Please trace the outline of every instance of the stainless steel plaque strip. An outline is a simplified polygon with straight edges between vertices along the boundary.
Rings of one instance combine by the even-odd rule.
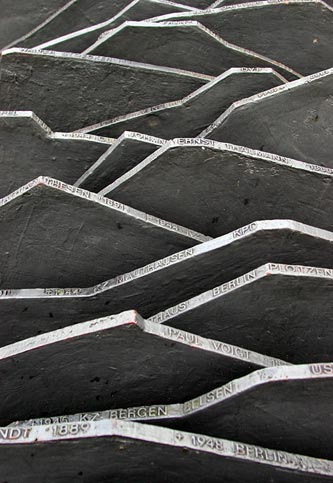
[[[137,131],[156,136],[162,136],[167,139],[181,136],[196,137],[202,132],[203,125],[209,127],[211,123],[236,101],[240,98],[257,93],[286,82],[282,76],[270,68],[235,68],[230,69],[190,94],[179,100],[154,106],[108,120],[77,130],[81,133],[94,133],[100,135],[106,134],[117,137],[123,134],[125,130]]]
[[[331,132],[331,120],[333,113],[333,105],[331,100],[333,95],[333,68],[312,75],[308,77],[274,88],[253,96],[237,101],[218,117],[214,123],[200,134],[200,136],[233,143],[244,144],[249,147],[267,151],[290,157],[297,157],[308,162],[326,166],[333,167],[332,156],[333,143]],[[276,138],[283,139],[283,144]],[[269,122],[269,130],[266,129]]]
[[[100,410],[128,405],[168,403],[192,397],[199,392],[211,390],[219,385],[246,374],[259,367],[286,364],[286,362],[216,341],[203,338],[144,320],[133,311],[69,326],[0,348],[0,363],[2,391],[6,396],[0,404],[0,424],[7,424],[16,420],[28,419],[44,415],[56,415],[73,412]]]
[[[53,177],[68,183],[72,184],[89,168],[94,164],[99,157],[107,151],[109,146],[114,144],[115,140],[107,138],[76,133],[60,133],[51,131],[32,111],[0,111],[0,142],[1,148],[0,161],[0,198],[9,194],[9,193],[42,174],[46,176]]]
[[[326,482],[332,480],[333,470],[333,461],[324,460],[207,436],[119,420],[104,420],[92,422],[39,426],[31,428],[0,428],[2,457],[0,465],[2,477],[11,480],[19,478],[24,483],[35,478],[36,473],[42,478],[51,483],[56,482],[60,479],[77,482],[83,479],[102,481],[111,477],[115,480],[140,481],[182,482],[185,480],[200,483],[208,478],[212,482],[221,482],[221,475],[231,483],[266,483],[273,480],[282,483]]]
[[[229,42],[236,44],[241,48],[251,49],[262,56],[288,67],[292,71],[305,76],[331,67],[333,52],[333,33],[332,28],[333,8],[319,0],[293,0],[287,3],[276,0],[271,1],[261,1],[225,6],[200,12],[178,13],[156,17],[150,20],[161,22],[186,21],[190,20],[199,22]]]
[[[211,236],[219,236],[258,219],[289,218],[325,229],[332,229],[333,211],[332,169],[280,156],[226,143],[220,143],[206,139],[190,139],[182,138],[170,141],[100,193],[149,213],[183,225]]]
[[[155,322],[163,323],[207,337],[218,339],[253,350],[259,350],[271,356],[278,357],[291,362],[316,362],[331,361],[333,357],[332,351],[333,331],[331,322],[332,314],[333,269],[305,266],[268,263],[237,278],[214,288],[155,315],[149,319]]]
[[[81,187],[93,192],[98,192],[120,177],[135,166],[141,161],[157,150],[161,146],[166,143],[166,140],[137,132],[133,132],[125,131],[97,160],[94,164],[90,166],[74,184],[76,186]]]
[[[62,284],[66,286],[88,286],[151,262],[159,258],[192,246],[198,242],[208,240],[204,236],[140,212],[122,204],[51,178],[40,177],[25,185],[6,197],[0,200],[0,226],[1,232],[0,247],[1,285],[12,288],[51,286]],[[149,250],[141,249],[147,245]]]
[[[52,51],[13,48],[3,52],[0,67],[2,96],[1,94],[0,110],[10,110],[14,104],[16,110],[32,110],[48,124],[52,130],[71,131],[110,118],[160,103],[180,98],[201,86],[213,78],[204,75],[162,67],[130,62],[125,60]],[[122,87],[122,95],[118,96],[120,82]],[[40,102],[42,96],[48,102]],[[18,82],[11,82],[14,77]],[[165,86],[161,90],[161,82]],[[34,76],[30,75],[33,70]]]
[[[165,66],[173,68],[180,68],[212,76],[216,76],[233,67],[272,67],[272,64],[256,54],[256,52],[246,49],[241,49],[237,46],[228,42],[222,37],[213,32],[197,21],[165,22],[156,22],[142,21],[140,22],[125,22],[120,26],[105,33],[92,45],[84,51],[85,54],[98,55],[127,59],[127,60]],[[196,48],[200,44],[200,49]]]
[[[138,421],[144,421],[186,431],[193,431],[212,437],[221,437],[272,448],[331,459],[333,418],[331,412],[331,404],[333,393],[333,363],[272,367],[256,371],[183,403],[160,406],[144,406],[88,413],[18,422],[14,426],[20,427],[47,424],[57,424],[62,422],[81,423],[109,418],[128,419]]]
[[[93,42],[107,29],[117,26],[125,20],[141,20],[152,16],[161,15],[174,12],[184,12],[193,10],[193,9],[174,2],[154,0],[114,0],[111,2],[104,0],[85,2],[84,7],[81,0],[71,0],[66,6],[50,17],[46,21],[39,25],[30,32],[8,45],[7,48],[17,45],[28,48],[36,47],[41,48],[48,48],[56,46],[57,50],[80,53]],[[83,9],[86,15],[81,15]]]
[[[333,234],[328,232],[287,220],[263,220],[241,228],[224,236],[192,247],[113,278],[91,287],[6,289],[0,290],[0,319],[4,321],[0,326],[0,342],[4,345],[79,322],[120,312],[134,307],[146,318],[212,288],[241,276],[245,273],[272,259],[277,263],[298,263],[333,268]],[[296,352],[294,362],[300,362],[299,356],[305,357],[302,352]]]

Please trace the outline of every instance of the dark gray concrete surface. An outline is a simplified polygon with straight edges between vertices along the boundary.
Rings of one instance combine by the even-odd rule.
[[[53,130],[70,131],[120,115],[157,104],[180,98],[198,88],[211,79],[197,75],[134,63],[117,59],[56,52],[13,48],[3,53],[0,66],[0,110],[32,110]]]
[[[183,302],[153,316],[149,320],[170,325],[183,330],[188,330],[199,335],[221,339],[226,342],[244,347],[248,349],[261,351],[268,355],[296,363],[333,361],[332,346],[333,335],[332,328],[332,311],[333,269],[325,268],[269,263]]]
[[[151,262],[159,258],[189,247],[206,239],[177,226],[167,225],[161,220],[153,220],[146,215],[116,202],[107,200],[94,194],[50,178],[41,177],[26,185],[7,197],[1,199],[0,216],[0,228],[1,232],[0,247],[1,287],[12,288],[54,286],[60,284],[64,286],[85,286],[96,283]],[[146,245],[149,249],[143,250]]]
[[[332,67],[333,47],[333,31],[332,27],[333,9],[320,0],[311,2],[299,0],[286,2],[277,1],[270,1],[254,2],[226,7],[210,10],[205,13],[173,14],[161,16],[159,21],[172,21],[193,20],[201,23],[221,36],[225,40],[284,64],[302,75],[307,75]]]
[[[89,168],[114,144],[114,140],[89,135],[54,133],[38,118],[30,111],[0,112],[0,197],[3,197],[35,178],[41,175],[52,177],[68,183],[72,184]]]
[[[284,362],[225,344],[218,347],[218,342],[200,338],[188,333],[182,333],[144,320],[133,311],[101,319],[96,319],[18,342],[0,349],[0,367],[2,391],[6,395],[0,404],[0,421],[3,426],[18,420],[80,412],[96,411],[136,405],[166,404],[193,398],[198,392],[205,392],[261,367],[284,364]],[[156,407],[156,414],[164,414],[163,407]]]
[[[217,76],[233,67],[272,67],[271,63],[252,52],[231,45],[199,23],[190,21],[188,22],[153,23],[147,22],[128,22],[104,35],[94,44],[84,52],[87,54],[98,55],[127,59],[127,60],[175,68],[180,68],[213,76]],[[279,69],[282,75],[287,74],[283,69]]]
[[[19,37],[27,33],[49,17],[66,4],[69,0],[52,0],[52,3],[48,0],[35,0],[31,2],[24,0],[1,0],[0,33],[0,51]]]
[[[136,132],[129,132],[125,131],[96,161],[95,163],[90,166],[88,170],[84,172],[80,178],[75,180],[75,186],[81,187],[90,191],[98,192],[120,177],[158,149],[162,145],[167,142],[166,140],[146,135]]]
[[[1,448],[3,456],[0,464],[1,474],[9,481],[17,481],[18,476],[21,483],[35,483],[36,478],[53,483],[61,481],[81,482],[82,480],[103,482],[118,481],[134,482],[143,481],[151,483],[158,481],[164,483],[190,481],[200,483],[208,479],[212,482],[221,482],[221,474],[225,483],[308,483],[327,482],[332,480],[333,470],[332,461],[317,459],[225,440],[119,420],[104,420],[102,421],[36,427],[32,428],[0,428],[3,435]]]
[[[85,287],[11,290],[6,289],[0,290],[0,317],[4,322],[0,328],[0,342],[4,345],[69,325],[129,309],[134,307],[146,318],[205,291],[232,280],[272,259],[279,263],[296,263],[321,267],[333,268],[332,247],[332,233],[310,227],[286,220],[264,220],[241,228],[227,235],[182,251],[91,287]],[[296,353],[294,363],[303,360],[297,358],[303,355]]]
[[[175,421],[174,427],[215,436],[286,451],[322,458],[332,459],[331,449],[333,441],[333,418],[331,409],[333,392],[333,363],[265,369],[233,382],[230,386],[225,386],[214,394],[217,398],[214,405],[195,413],[189,411],[182,421]],[[192,402],[193,407],[200,406],[199,397]],[[184,408],[186,413],[192,404],[190,403]],[[209,394],[208,398],[213,399],[213,395]],[[234,397],[230,397],[234,389]],[[221,404],[218,402],[220,396]]]
[[[97,125],[84,128],[79,132],[90,132],[97,135],[118,137],[126,130],[143,132],[143,133],[168,139],[181,136],[188,137],[196,137],[213,122],[228,108],[236,101],[243,97],[247,97],[266,90],[283,83],[283,78],[270,68],[266,69],[260,68],[232,68],[192,93],[180,100],[155,106],[103,122]]]
[[[102,190],[102,194],[151,214],[188,227],[210,236],[216,237],[259,219],[288,218],[322,228],[331,230],[333,225],[333,209],[332,170],[321,166],[311,165],[279,156],[229,144],[218,143],[207,139],[183,139],[170,141],[144,161],[106,188]]]
[[[256,371],[201,395],[197,391],[197,397],[180,403],[163,406],[163,410],[157,411],[156,406],[146,407],[125,408],[90,414],[83,413],[63,418],[73,422],[78,422],[108,418],[128,419],[151,423],[186,431],[194,431],[208,437],[226,438],[245,443],[269,447],[273,449],[331,459],[331,448],[333,421],[331,413],[331,403],[333,392],[333,363],[272,367]],[[19,426],[40,424],[43,420],[18,422]],[[45,423],[56,422],[57,418],[49,420],[45,418]]]
[[[316,164],[333,167],[332,155],[333,145],[332,127],[333,105],[333,68],[295,82],[278,87],[235,104],[231,109],[220,116],[209,128],[202,132],[200,136],[245,145],[252,148],[275,153]]]
[[[26,38],[23,38],[16,44],[22,47],[32,48],[38,46],[49,48],[56,45],[58,50],[79,53],[86,49],[92,43],[107,29],[113,28],[127,20],[141,20],[155,16],[176,12],[186,11],[186,8],[157,1],[147,0],[114,0],[110,1],[102,0],[78,0],[73,3],[64,11],[46,25],[37,30]]]

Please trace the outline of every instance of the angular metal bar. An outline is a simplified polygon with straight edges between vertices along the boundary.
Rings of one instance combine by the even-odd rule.
[[[185,6],[189,6],[198,9],[206,9],[210,8],[212,0],[179,0],[179,4],[180,3]]]
[[[127,172],[148,156],[157,150],[161,146],[167,142],[166,140],[135,132],[131,132],[125,131],[99,158],[98,160],[85,171],[79,179],[76,179],[74,185],[88,190],[94,192],[98,192]]]
[[[332,156],[333,143],[331,132],[331,121],[333,113],[333,104],[331,100],[333,95],[333,68],[290,83],[271,89],[254,96],[236,102],[226,111],[219,116],[214,123],[200,134],[200,137],[205,137],[226,142],[236,142],[255,149],[265,150],[285,156],[296,157],[308,162],[333,167]]]
[[[85,49],[85,42],[88,47],[105,29],[114,27],[126,20],[139,20],[148,18],[152,16],[168,14],[175,12],[184,12],[192,10],[180,4],[155,0],[118,0],[110,2],[105,0],[76,0],[69,2],[66,9],[61,9],[57,14],[52,16],[46,21],[30,32],[14,42],[6,48],[16,45],[27,48],[32,48],[37,46],[44,49],[44,45],[60,46],[60,51],[64,45],[67,45],[65,50],[80,53]],[[74,39],[80,42],[74,43]]]
[[[13,43],[18,36],[24,35],[28,31],[35,27],[46,19],[51,15],[57,12],[57,10],[65,6],[68,0],[55,0],[51,2],[48,0],[36,0],[33,2],[28,2],[25,0],[15,0],[15,2],[8,0],[2,0],[1,5],[0,30],[0,50],[4,49],[9,43]]]
[[[1,476],[9,481],[20,479],[22,483],[35,481],[36,474],[43,480],[49,483],[56,483],[60,480],[79,482],[83,478],[88,481],[120,481],[133,482],[144,481],[175,482],[180,483],[187,481],[198,483],[208,480],[215,483],[221,482],[221,476],[230,483],[265,483],[272,481],[283,483],[324,483],[332,480],[333,470],[333,461],[319,459],[206,436],[125,421],[105,420],[70,424],[59,424],[29,428],[0,428],[2,457],[0,465]]]
[[[260,219],[291,218],[297,221],[331,230],[333,221],[333,170],[272,154],[252,150],[242,146],[220,143],[205,139],[189,139],[183,138],[169,142],[116,181],[101,191],[102,194],[151,214],[180,224],[214,237],[231,231]]]
[[[54,416],[70,412],[93,411],[119,407],[123,405],[156,404],[162,401],[166,404],[193,397],[199,392],[205,392],[261,367],[285,365],[286,362],[216,341],[201,338],[192,334],[144,321],[136,312],[130,311],[114,316],[92,320],[18,342],[0,349],[0,363],[2,391],[6,396],[0,403],[0,424],[4,425],[19,419],[27,419],[42,416]],[[165,414],[162,407],[157,407],[157,414]]]
[[[45,51],[14,48],[3,52],[0,66],[1,82],[0,110],[32,110],[54,130],[71,131],[87,125],[163,102],[179,98],[193,91],[212,79],[211,77],[179,70],[135,63],[118,59]],[[123,95],[119,96],[119,85]],[[48,101],[41,103],[41,98]]]
[[[99,157],[107,151],[110,145],[114,145],[115,140],[111,139],[88,135],[81,135],[77,133],[53,133],[32,111],[6,111],[0,113],[0,197],[4,197],[14,190],[42,174],[72,184],[89,168],[94,164]]]
[[[18,422],[10,426],[16,427],[55,424],[62,422],[78,423],[102,420],[108,418],[127,419],[147,422],[186,431],[194,431],[210,437],[226,438],[247,443],[319,457],[331,459],[333,419],[331,408],[333,393],[333,363],[272,367],[259,370],[185,402],[163,406],[163,411],[157,406],[144,406],[65,416],[57,418],[42,418]]]
[[[216,76],[233,67],[272,67],[271,63],[257,56],[255,52],[243,49],[228,42],[196,21],[168,22],[154,22],[144,21],[142,22],[126,22],[117,28],[105,33],[90,47],[83,52],[86,54],[99,55],[111,57],[122,58],[133,61],[176,68],[184,68],[189,71],[194,71],[209,75]],[[282,68],[279,73],[285,74]]]
[[[208,127],[223,112],[242,97],[264,91],[274,86],[280,85],[287,81],[270,68],[232,68],[225,72],[197,90],[182,99],[148,108],[83,128],[77,131],[81,133],[91,133],[116,137],[122,135],[125,130],[144,132],[146,134],[170,139],[181,136],[192,137],[198,136],[202,131],[203,126]]]
[[[308,75],[331,67],[333,54],[333,32],[332,28],[333,8],[320,0],[292,0],[287,3],[275,0],[244,3],[208,10],[201,12],[178,13],[156,17],[150,20],[162,22],[167,21],[182,21],[190,20],[199,22],[229,42],[236,44],[280,63],[303,75]]]
[[[10,195],[0,200],[0,227],[1,231],[0,248],[1,284],[11,288],[50,286],[60,283],[70,286],[85,286],[96,283],[151,262],[161,257],[192,246],[198,242],[208,240],[204,236],[188,230],[152,217],[114,201],[50,178],[41,177],[24,186]],[[149,251],[142,250],[144,246],[149,246]]]
[[[304,362],[331,361],[333,357],[332,347],[333,331],[331,321],[332,313],[333,269],[305,266],[268,263],[239,277],[183,302],[153,316],[149,320],[160,323],[167,323],[173,327],[190,331],[205,337],[210,337],[253,350],[260,350],[266,354],[292,362]]]
[[[92,287],[9,290],[0,290],[0,319],[4,321],[0,326],[0,337],[1,345],[5,345],[43,333],[97,317],[105,316],[135,307],[145,318],[149,317],[176,304],[238,277],[272,259],[277,263],[294,263],[333,268],[333,240],[332,233],[287,220],[267,220],[256,222],[217,239],[200,244],[111,279]],[[294,362],[301,362],[298,351],[294,356]]]

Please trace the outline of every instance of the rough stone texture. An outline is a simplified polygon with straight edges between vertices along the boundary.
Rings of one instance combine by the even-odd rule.
[[[66,4],[69,0],[52,0],[52,3],[48,0],[35,0],[31,2],[24,0],[15,0],[14,2],[10,0],[1,0],[0,34],[0,49],[2,49],[10,43],[14,41],[20,36],[25,34],[39,24],[47,19],[51,15]]]
[[[80,0],[75,2],[67,9],[59,14],[55,19],[26,39],[18,42],[18,46],[32,48],[38,46],[50,48],[52,46],[56,46],[57,50],[80,53],[91,45],[104,31],[115,27],[125,21],[130,20],[141,20],[155,16],[177,12],[185,11],[187,9],[161,2],[149,0],[114,0],[110,1],[102,0]]]
[[[216,76],[233,67],[272,67],[271,63],[258,57],[255,53],[231,46],[218,36],[197,22],[192,22],[176,24],[168,23],[130,22],[106,34],[92,46],[84,52],[88,54],[122,58],[133,61],[184,69],[209,75]],[[281,75],[285,74],[284,68],[280,70]]]
[[[115,313],[135,307],[145,317],[149,317],[172,306],[240,276],[246,272],[253,270],[261,264],[273,259],[277,263],[294,263],[333,268],[332,243],[332,233],[283,220],[257,222],[225,236],[182,251],[92,287],[10,290],[0,290],[0,317],[3,321],[0,339],[4,345],[72,324]],[[295,353],[294,362],[304,361],[301,353]],[[187,329],[191,331],[190,324]]]
[[[97,283],[165,256],[191,246],[204,239],[176,226],[163,226],[162,220],[151,220],[144,214],[113,201],[106,200],[91,193],[55,180],[43,178],[32,182],[8,197],[1,200],[0,215],[1,237],[0,241],[1,287],[11,288],[59,286],[86,286]],[[149,250],[141,250],[144,245],[149,245]]]
[[[121,60],[75,54],[55,53],[48,51],[39,51],[20,49],[12,49],[3,53],[0,66],[0,109],[5,110],[31,110],[53,130],[70,131],[123,114],[182,97],[206,83],[210,76],[206,81],[194,75],[178,73],[149,66],[138,66]]]
[[[332,229],[333,213],[332,170],[325,168],[296,161],[230,144],[217,143],[204,139],[179,139],[165,145],[102,192],[106,196],[135,207],[151,214],[188,227],[210,236],[216,237],[259,219],[286,218],[330,230]]]
[[[282,79],[271,69],[253,68],[232,68],[227,71],[197,90],[182,99],[173,102],[152,107],[100,123],[100,125],[91,126],[80,130],[80,132],[90,132],[97,135],[119,137],[125,130],[138,131],[143,133],[168,139],[181,136],[188,137],[196,137],[215,120],[223,112],[241,97],[247,97],[259,92],[266,90],[283,83]]]
[[[212,289],[155,315],[149,319],[155,322],[164,323],[183,330],[188,330],[205,337],[212,337],[253,350],[259,350],[268,355],[296,363],[329,361],[333,358],[331,341],[333,340],[332,326],[330,318],[333,283],[333,269],[269,263],[248,272],[233,280]]]
[[[331,461],[316,459],[205,436],[123,421],[102,420],[97,422],[36,427],[31,429],[2,428],[5,436],[2,446],[1,474],[9,480],[19,477],[28,483],[34,483],[37,477],[52,483],[58,483],[59,480],[81,482],[83,477],[89,481],[107,482],[111,478],[115,481],[122,481],[125,473],[127,482],[150,481],[160,481],[164,483],[190,481],[200,483],[208,477],[211,482],[221,482],[221,473],[225,480],[230,482],[265,483],[269,481],[281,483],[320,483],[331,481],[333,473],[333,466]]]
[[[244,48],[249,49],[282,63],[303,75],[308,75],[323,70],[332,66],[333,47],[333,31],[332,27],[333,15],[333,9],[320,1],[292,1],[287,3],[278,1],[257,2],[220,8],[206,13],[173,14],[160,17],[161,21],[175,21],[190,20],[199,22],[228,41]]]
[[[85,135],[54,133],[39,119],[31,112],[0,112],[0,197],[4,197],[24,184],[41,175],[52,177],[71,184],[75,182],[81,174],[94,164],[99,157],[106,152],[113,143],[112,139],[105,139],[93,136]]]
[[[284,364],[284,362],[239,348],[228,346],[220,347],[218,342],[199,338],[189,333],[183,333],[143,320],[133,311],[101,319],[97,319],[19,342],[0,349],[0,367],[2,390],[5,395],[0,404],[0,423],[4,425],[14,421],[37,417],[54,416],[68,413],[96,411],[134,405],[166,404],[194,397],[198,392],[205,392],[261,367]],[[163,414],[163,408],[156,408],[156,414]]]
[[[313,163],[333,167],[332,156],[333,143],[332,128],[333,104],[332,88],[333,78],[333,69],[328,70],[272,90],[239,103],[215,121],[212,126],[204,131],[201,136],[247,146],[253,148],[267,151]]]

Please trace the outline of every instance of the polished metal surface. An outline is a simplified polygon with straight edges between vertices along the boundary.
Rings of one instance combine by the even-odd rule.
[[[130,61],[141,62],[175,68],[180,68],[212,76],[216,76],[233,67],[272,67],[271,63],[259,56],[255,52],[239,48],[229,44],[223,37],[218,35],[196,21],[166,22],[143,22],[126,22],[115,29],[105,33],[92,45],[83,52],[86,54],[99,55],[126,59]]]
[[[53,132],[31,111],[6,111],[0,113],[0,198],[5,196],[42,174],[72,184],[106,152],[115,143],[113,139],[75,133],[65,133]]]
[[[141,210],[198,231],[207,235],[216,237],[260,219],[285,218],[331,230],[333,221],[333,170],[319,166],[227,143],[220,143],[205,139],[191,139],[181,138],[169,142],[100,193]]]
[[[0,245],[1,285],[6,288],[41,287],[54,286],[60,284],[64,286],[86,286],[97,283],[178,251],[192,246],[201,241],[208,240],[204,236],[145,214],[119,203],[51,178],[40,177],[20,188],[0,201],[0,228],[1,232]],[[141,250],[145,245],[149,245],[149,251]]]
[[[331,130],[333,109],[332,96],[333,69],[329,69],[297,81],[271,89],[246,99],[240,100],[219,116],[212,125],[202,132],[200,136],[247,146],[251,148],[272,152],[283,156],[296,157],[301,160],[324,166],[333,167],[332,156],[333,143]]]
[[[241,97],[246,97],[284,83],[285,79],[271,68],[241,68],[235,67],[228,70],[203,86],[181,99],[151,107],[101,122],[78,130],[81,133],[93,133],[97,135],[117,137],[123,134],[125,130],[138,131],[143,133],[168,139],[181,136],[193,137],[199,136],[204,128],[208,128],[222,113]]]
[[[0,425],[8,424],[14,421],[42,416],[56,416],[67,413],[102,410],[129,405],[166,404],[194,397],[198,392],[205,392],[261,367],[284,365],[283,361],[216,341],[198,337],[192,334],[143,320],[136,312],[132,311],[69,326],[0,348],[1,391],[6,395],[0,404]],[[163,408],[156,407],[157,414],[163,413]]]
[[[0,1],[0,385],[0,483],[172,483],[321,483],[333,481],[333,349],[333,190],[333,122],[333,0],[66,0]]]
[[[333,336],[331,320],[332,311],[333,269],[305,266],[268,263],[199,295],[152,316],[150,320],[159,323],[165,323],[179,329],[186,330],[205,337],[211,337],[252,350],[260,350],[265,354],[292,362],[320,362],[333,360],[332,346]]]
[[[331,454],[333,419],[331,412],[331,404],[333,393],[333,363],[273,367],[258,370],[185,402],[161,406],[138,406],[92,413],[88,413],[18,422],[11,426],[21,427],[64,422],[79,423],[114,418],[147,422],[180,430],[194,431],[209,437],[226,438],[267,447],[277,450],[284,450],[318,457],[331,459]]]
[[[83,188],[93,192],[99,192],[104,188],[134,167],[164,144],[166,143],[166,140],[137,132],[133,132],[125,131],[96,161],[96,162],[87,169],[79,179],[75,180],[75,186]]]
[[[2,476],[10,481],[18,478],[22,481],[30,483],[35,482],[36,474],[42,479],[52,483],[63,481],[80,482],[83,478],[89,481],[107,481],[111,478],[116,481],[136,482],[141,481],[181,482],[185,480],[199,483],[208,479],[212,482],[221,482],[221,476],[230,483],[267,483],[268,481],[282,483],[327,482],[332,480],[333,472],[333,465],[332,461],[313,458],[222,439],[142,424],[124,421],[104,419],[100,421],[66,424],[66,423],[28,428],[0,428],[2,458],[0,468]]]
[[[260,1],[226,6],[201,12],[178,13],[162,16],[153,20],[162,22],[185,21],[189,20],[199,22],[209,29],[240,48],[250,49],[265,57],[288,66],[295,74],[307,75],[332,67],[333,45],[333,31],[332,27],[333,13],[333,8],[321,0],[295,0],[284,2],[277,0],[270,1]]]
[[[85,287],[33,289],[1,289],[0,294],[0,317],[4,322],[0,327],[0,342],[5,345],[33,336],[80,322],[120,312],[135,307],[143,317],[147,318],[185,300],[236,278],[270,260],[274,259],[276,263],[296,263],[333,268],[333,237],[332,233],[287,220],[266,220],[258,221],[219,238],[199,244],[110,279],[91,287]],[[301,362],[302,351],[294,354],[294,362]],[[191,333],[191,324],[187,328]]]
[[[157,104],[180,98],[203,85],[212,78],[208,76],[172,69],[129,62],[125,60],[77,54],[29,49],[12,48],[3,52],[0,67],[0,85],[1,91],[0,110],[32,110],[53,130],[70,131],[120,115]],[[118,95],[121,86],[122,96]]]
[[[166,2],[163,0],[114,0],[110,1],[102,0],[76,0],[68,2],[66,8],[58,11],[46,24],[42,24],[36,28],[31,32],[12,43],[21,47],[32,48],[36,47],[41,48],[52,48],[56,46],[56,50],[80,53],[98,38],[104,31],[114,27],[127,20],[141,20],[154,16],[166,14],[174,12],[190,11],[191,9],[180,4],[172,2]],[[85,14],[82,15],[83,10]]]

